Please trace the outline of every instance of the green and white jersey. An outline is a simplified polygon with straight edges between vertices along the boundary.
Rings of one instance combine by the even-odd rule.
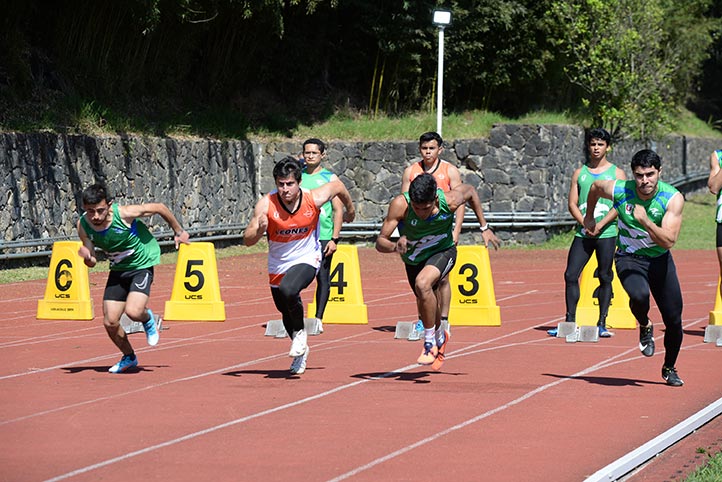
[[[612,164],[609,168],[598,174],[592,173],[586,165],[583,165],[577,178],[578,206],[583,216],[586,214],[587,200],[589,191],[593,182],[597,180],[616,180],[616,166]],[[601,221],[613,207],[612,201],[605,198],[600,198],[595,207],[594,217],[597,222]],[[617,236],[618,231],[616,222],[612,222],[603,228],[597,238],[607,238]],[[575,236],[580,237],[588,237],[582,225],[577,223]]]
[[[614,193],[614,206],[618,213],[619,235],[617,239],[617,249],[621,252],[651,257],[658,257],[669,250],[659,246],[652,240],[649,234],[633,216],[634,205],[640,205],[644,207],[650,220],[657,226],[661,226],[662,220],[667,210],[667,206],[672,197],[679,194],[678,190],[669,184],[661,181],[658,182],[657,191],[652,198],[645,200],[640,199],[637,194],[635,181],[631,180],[625,181],[620,180],[615,182]]]
[[[426,219],[419,218],[412,209],[408,192],[403,193],[408,205],[407,215],[403,223],[399,223],[399,233],[407,237],[407,252],[401,255],[404,262],[411,265],[418,265],[435,254],[450,248],[454,246],[452,231],[454,214],[449,208],[443,190],[437,188],[437,193],[439,204],[439,212]]]
[[[330,240],[333,236],[333,210],[331,201],[327,201],[321,208],[321,213],[319,217],[319,240]],[[309,174],[304,171],[302,175],[301,187],[311,190],[330,182],[333,175],[332,172],[322,167],[316,174]]]
[[[160,263],[160,247],[157,241],[142,221],[134,219],[131,225],[127,226],[123,221],[119,213],[119,207],[115,202],[112,206],[112,221],[110,226],[102,231],[95,231],[83,215],[80,219],[81,225],[88,236],[95,246],[103,250],[108,256],[110,263],[110,270],[115,271],[126,271],[147,268]]]
[[[717,193],[716,214],[716,223],[722,223],[722,190]],[[716,156],[719,166],[722,167],[722,150],[715,150],[714,153]]]

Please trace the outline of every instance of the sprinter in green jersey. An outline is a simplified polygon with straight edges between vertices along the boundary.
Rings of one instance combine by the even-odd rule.
[[[79,254],[87,266],[92,267],[97,263],[95,252],[96,247],[104,251],[110,262],[110,270],[103,297],[104,326],[108,335],[123,354],[122,359],[108,370],[112,373],[121,373],[138,365],[137,357],[119,320],[124,313],[131,321],[142,322],[150,346],[158,344],[159,336],[156,318],[147,305],[153,278],[153,266],[160,262],[160,246],[143,222],[136,218],[159,214],[174,231],[176,248],[181,242],[188,244],[189,235],[166,206],[161,203],[150,203],[138,205],[120,205],[113,203],[104,185],[94,183],[82,192],[82,207],[84,212],[76,225],[82,243]]]
[[[340,240],[339,236],[343,220],[343,204],[339,197],[335,197],[321,207],[321,212],[319,219],[318,231],[322,254],[322,259],[316,277],[317,284],[315,293],[316,309],[315,315],[318,331],[323,334],[323,318],[330,294],[330,276],[332,259]],[[322,140],[315,138],[310,138],[303,142],[303,167],[301,187],[312,190],[338,178],[333,172],[321,166],[321,162],[326,158],[326,146]]]
[[[682,320],[683,300],[674,262],[670,250],[678,238],[681,226],[684,197],[672,186],[659,180],[661,168],[661,159],[654,151],[646,149],[635,153],[631,162],[633,181],[595,181],[589,191],[584,226],[589,232],[595,232],[597,228],[593,212],[599,198],[612,199],[618,215],[619,232],[615,257],[617,272],[622,285],[630,299],[630,308],[640,327],[640,350],[644,356],[652,357],[655,347],[652,324],[648,317],[651,293],[658,306],[665,328],[664,342],[665,352],[662,376],[668,385],[680,387],[684,383],[678,376],[675,365],[683,339]]]
[[[417,363],[424,365],[432,365],[432,369],[439,370],[444,360],[445,349],[449,338],[449,332],[441,329],[441,295],[439,291],[440,281],[452,270],[456,257],[456,247],[452,235],[454,212],[466,202],[472,208],[481,226],[481,232],[485,245],[491,243],[497,249],[500,242],[486,222],[476,188],[470,185],[462,184],[445,193],[437,187],[435,178],[430,173],[422,173],[410,183],[409,192],[397,196],[392,200],[376,243],[376,249],[383,253],[399,253],[404,261],[408,280],[417,300],[417,308],[424,326],[424,347]],[[401,237],[397,242],[389,239],[398,226]]]
[[[710,172],[708,180],[708,187],[711,193],[715,195],[717,199],[716,204],[716,212],[715,216],[716,224],[716,250],[718,261],[720,268],[720,276],[722,276],[722,149],[711,152],[710,158]],[[722,283],[720,286],[720,294],[722,297]]]
[[[596,255],[599,286],[598,294],[599,316],[597,322],[599,337],[611,337],[612,333],[606,329],[606,320],[612,296],[613,264],[617,232],[616,213],[612,206],[611,200],[602,199],[597,203],[594,214],[596,219],[598,232],[591,233],[584,229],[583,220],[587,210],[587,196],[592,183],[597,180],[626,179],[624,171],[608,161],[606,156],[611,144],[611,135],[605,129],[597,128],[588,131],[586,144],[588,156],[587,162],[572,174],[568,199],[568,210],[577,222],[575,235],[568,253],[566,269],[564,273],[565,287],[566,322],[576,322],[576,310],[580,295],[579,279],[583,270],[594,253]],[[552,336],[557,336],[558,329],[554,328],[547,333]]]

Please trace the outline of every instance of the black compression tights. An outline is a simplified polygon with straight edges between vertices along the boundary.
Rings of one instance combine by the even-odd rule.
[[[304,310],[300,294],[302,290],[309,286],[316,274],[316,269],[310,265],[304,264],[300,264],[293,267],[287,271],[278,287],[271,287],[272,296],[276,307],[281,314],[283,323],[286,330],[290,337],[293,338],[293,332],[299,331],[304,328]]]
[[[664,344],[665,348],[665,366],[670,367],[674,366],[680,350],[683,336],[682,321],[683,300],[674,262],[671,253],[668,252],[656,258],[647,258],[641,259],[628,256],[616,256],[616,263],[617,272],[621,282],[630,299],[630,308],[637,321],[641,324],[646,324],[650,305],[650,292],[656,302],[665,326]]]
[[[564,275],[565,283],[566,321],[575,322],[576,309],[580,296],[579,278],[585,266],[595,251],[598,268],[599,289],[597,298],[599,303],[599,322],[603,322],[607,316],[612,294],[613,264],[616,241],[615,237],[605,238],[584,238],[575,236],[568,253],[566,270]]]

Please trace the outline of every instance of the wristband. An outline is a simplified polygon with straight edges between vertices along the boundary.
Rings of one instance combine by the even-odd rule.
[[[482,233],[490,229],[490,225],[488,223],[480,227],[480,230]]]
[[[340,238],[338,237],[334,238],[331,238],[331,242],[332,241],[336,244],[338,244],[340,240]]]

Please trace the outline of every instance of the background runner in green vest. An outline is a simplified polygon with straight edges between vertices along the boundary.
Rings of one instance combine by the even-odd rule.
[[[722,277],[722,173],[722,149],[713,151],[710,157],[710,172],[708,182],[709,191],[717,196],[716,209],[716,249],[718,260],[720,267],[720,274]],[[722,295],[722,285],[721,287],[721,297]]]
[[[618,214],[619,232],[615,259],[618,276],[630,299],[630,308],[640,327],[640,350],[644,356],[652,357],[655,347],[652,324],[648,317],[650,305],[650,291],[656,302],[665,326],[664,344],[665,352],[662,376],[669,386],[682,386],[683,382],[678,375],[675,366],[683,338],[682,321],[683,300],[674,262],[669,250],[677,241],[681,227],[684,199],[680,192],[672,186],[659,180],[661,169],[661,159],[654,151],[645,149],[635,153],[631,162],[633,181],[594,181],[587,200],[587,212],[584,219],[584,227],[591,233],[597,233],[596,221],[593,215],[599,197],[612,199]]]
[[[160,262],[160,246],[143,222],[136,218],[159,214],[168,224],[175,234],[174,239],[177,250],[179,243],[189,244],[189,235],[166,206],[161,203],[151,203],[123,206],[113,203],[104,185],[94,183],[82,192],[82,207],[84,212],[77,224],[78,233],[82,243],[79,254],[88,267],[96,266],[95,246],[106,252],[110,263],[110,270],[103,297],[104,326],[110,338],[123,354],[122,359],[108,370],[112,373],[120,373],[137,366],[138,361],[126,333],[120,323],[121,316],[125,313],[131,320],[142,323],[146,334],[148,344],[152,346],[158,344],[159,336],[155,317],[147,305],[154,274],[153,266]]]
[[[576,322],[576,310],[580,296],[579,277],[592,255],[596,253],[598,272],[599,288],[598,292],[599,316],[597,324],[600,337],[611,337],[612,333],[606,329],[606,319],[612,295],[613,263],[617,232],[616,213],[609,199],[599,199],[594,212],[598,234],[588,233],[582,226],[587,209],[587,196],[592,183],[597,180],[627,179],[624,171],[608,161],[606,156],[611,143],[611,135],[604,129],[598,128],[588,131],[586,145],[588,153],[588,160],[583,166],[575,170],[571,180],[568,201],[568,210],[577,222],[575,235],[568,253],[566,269],[564,275],[565,284],[566,322]],[[549,335],[557,336],[557,328],[548,331]]]
[[[419,152],[422,160],[414,162],[403,171],[401,193],[407,192],[411,181],[420,174],[426,172],[434,176],[437,183],[437,187],[447,192],[461,184],[461,176],[457,167],[451,163],[443,160],[439,157],[444,150],[442,137],[436,132],[430,131],[422,134],[419,139]],[[440,288],[441,302],[441,321],[448,321],[451,298],[451,287],[447,276],[441,280]],[[464,204],[456,211],[453,233],[454,242],[458,244],[465,212]],[[416,330],[421,331],[424,327],[419,314]]]
[[[315,316],[319,332],[323,333],[323,317],[330,294],[330,271],[332,259],[340,240],[339,236],[343,219],[343,204],[338,197],[335,197],[322,206],[319,218],[319,240],[321,244],[322,260],[316,278],[317,285],[315,294],[316,306]],[[321,162],[326,156],[326,146],[320,139],[312,138],[303,142],[303,167],[301,187],[311,190],[338,178],[333,172],[321,166]]]
[[[409,192],[396,196],[391,202],[376,243],[376,249],[383,253],[399,253],[404,261],[408,280],[417,300],[417,308],[424,326],[424,346],[417,362],[423,365],[430,365],[436,370],[441,368],[449,335],[447,331],[441,329],[441,300],[439,290],[440,280],[447,276],[453,267],[456,259],[456,247],[452,233],[454,212],[465,203],[471,206],[482,228],[482,235],[485,245],[491,243],[497,249],[500,241],[487,226],[477,191],[472,185],[462,184],[446,193],[439,189],[433,176],[424,172],[411,182]],[[394,243],[390,238],[397,226],[402,237]]]

